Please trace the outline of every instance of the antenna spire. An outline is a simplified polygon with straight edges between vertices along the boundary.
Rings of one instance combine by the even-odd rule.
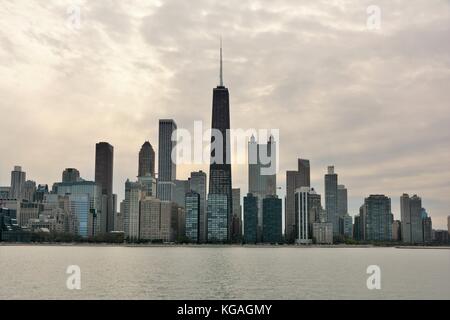
[[[220,86],[224,87],[223,86],[223,56],[222,41],[222,37],[220,37]]]

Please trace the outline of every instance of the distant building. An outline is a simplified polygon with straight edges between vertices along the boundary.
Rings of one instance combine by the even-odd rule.
[[[249,193],[244,199],[244,243],[253,244],[257,243],[257,229],[258,225],[257,224],[258,206],[257,201],[258,203],[258,198],[253,195]]]
[[[432,233],[432,238],[434,243],[439,244],[449,244],[449,238],[450,238],[447,230],[433,230]]]
[[[125,237],[130,240],[134,241],[139,240],[140,234],[140,202],[143,196],[143,187],[141,183],[137,182],[132,182],[128,179],[125,184],[125,199],[123,205],[123,213],[124,229]]]
[[[332,223],[328,222],[317,222],[313,223],[313,242],[316,244],[333,244],[333,227]]]
[[[155,177],[155,163],[156,161],[155,156],[155,152],[151,144],[147,140],[143,145],[139,153],[138,173],[138,177],[144,177],[149,175],[153,177]]]
[[[309,187],[302,187],[297,189],[295,195],[295,199],[296,225],[298,229],[297,232],[297,236],[296,243],[301,244],[312,244],[312,236],[310,233],[310,227],[309,220],[310,222],[309,213],[309,194],[311,190]]]
[[[20,227],[28,227],[29,225],[29,220],[34,219],[38,219],[40,214],[41,213],[43,209],[43,205],[42,204],[26,202],[22,202],[20,205],[20,209],[19,213],[17,217],[17,221]]]
[[[179,205],[179,206],[184,208],[185,206],[185,197],[188,192],[189,194],[190,188],[190,181],[188,180],[175,180],[174,195],[173,201]]]
[[[199,194],[200,196],[200,205],[199,228],[199,242],[204,243],[207,241],[207,236],[208,234],[207,229],[208,225],[207,208],[207,187],[206,189],[207,183],[207,177],[206,172],[200,171],[198,172],[192,172],[190,178],[190,190]]]
[[[37,188],[35,194],[35,202],[41,203],[44,201],[45,195],[46,195],[50,192],[49,191],[48,185],[43,185],[39,184]]]
[[[65,183],[71,183],[80,181],[80,172],[76,169],[72,168],[68,168],[64,170],[62,174],[62,182]]]
[[[366,228],[365,240],[372,241],[392,241],[392,230],[393,216],[391,212],[391,199],[383,195],[372,195],[365,199],[365,202],[363,208],[364,215],[366,220],[365,224]]]
[[[101,233],[101,226],[102,216],[105,215],[102,198],[102,190],[99,184],[91,181],[80,181],[69,183],[54,183],[52,193],[57,196],[63,196],[68,195],[73,196],[70,200],[76,202],[76,206],[77,212],[72,214],[79,214],[78,219],[80,235],[85,237],[89,236],[93,236]],[[88,196],[88,208],[86,213],[84,205],[85,200],[84,196]]]
[[[447,224],[449,237],[450,235],[450,214],[447,219]]]
[[[232,212],[233,216],[232,221],[232,240],[233,242],[237,242],[241,241],[242,235],[242,213],[241,198],[241,194],[240,189],[233,189],[232,192],[233,202],[232,200],[233,205],[233,209]]]
[[[146,197],[156,197],[157,181],[152,175],[148,174],[147,175],[138,177],[138,182],[142,185],[144,194],[143,196]]]
[[[343,217],[348,214],[348,193],[347,188],[343,185],[338,185],[337,190],[337,209],[339,217]]]
[[[254,136],[252,136],[248,145],[248,159],[249,163],[248,170],[249,192],[258,198],[258,241],[261,241],[263,225],[263,199],[268,196],[272,196],[276,195],[277,186],[276,183],[276,173],[272,172],[271,168],[277,168],[276,167],[276,161],[277,145],[272,135],[266,144],[258,144]]]
[[[416,195],[410,198],[408,194],[403,194],[400,199],[401,214],[402,232],[402,241],[405,243],[423,243],[423,238],[422,213],[422,202],[421,198]]]
[[[296,224],[296,218],[297,220],[295,209],[296,202],[295,197],[295,193],[298,188],[303,187],[310,187],[310,161],[303,159],[298,159],[298,167],[297,171],[286,171],[286,189],[285,212],[285,234],[286,242],[290,243],[294,243],[298,236],[297,232],[299,227]]]
[[[399,220],[395,220],[393,223],[392,230],[392,240],[398,242],[399,240],[400,242],[402,238],[401,235],[401,223]]]
[[[339,223],[338,200],[338,176],[335,172],[334,166],[328,166],[328,172],[325,176],[325,209],[327,213],[327,222],[331,222],[333,225],[333,232],[334,236],[339,236]]]
[[[185,220],[186,218],[185,225],[185,234],[188,239],[193,242],[197,243],[200,239],[200,230],[199,226],[200,218],[200,195],[195,192],[190,192],[185,194]]]
[[[101,187],[103,199],[102,210],[102,214],[100,223],[101,229],[101,233],[104,233],[114,231],[114,210],[113,187],[113,172],[114,150],[113,146],[105,142],[96,144],[95,176],[95,182]]]
[[[422,215],[421,213],[422,221],[422,234],[423,242],[427,244],[432,242],[432,221],[431,217],[429,217],[425,209],[422,209]]]
[[[12,199],[17,199],[22,200],[23,194],[23,190],[26,179],[26,173],[21,170],[23,169],[19,166],[15,166],[13,171],[11,173],[11,184],[9,198]]]
[[[176,204],[174,202],[162,201],[156,198],[147,197],[140,202],[140,218],[141,222],[140,229],[140,239],[144,240],[166,242],[175,242],[181,234],[183,228],[179,224],[181,219],[184,219],[184,215],[180,211],[180,207]]]
[[[225,194],[208,194],[208,203],[207,207],[208,217],[208,242],[228,242],[229,240],[228,236],[229,232],[228,217],[228,196]]]
[[[263,221],[262,238],[262,242],[267,243],[282,243],[282,200],[275,196],[269,196],[263,199]]]
[[[0,200],[3,199],[9,199],[10,193],[10,187],[0,187]]]
[[[350,239],[353,238],[353,218],[348,213],[344,215],[340,217],[339,216],[340,230],[340,234],[346,238]]]
[[[176,147],[176,141],[172,141],[172,135],[177,130],[177,126],[174,120],[169,119],[159,120],[159,149],[158,172],[158,176],[157,197],[163,201],[173,201],[174,199],[176,172],[176,164],[172,157],[172,152]]]
[[[24,184],[22,194],[22,200],[29,202],[33,202],[35,198],[35,194],[37,189],[36,186],[36,182],[28,180]]]

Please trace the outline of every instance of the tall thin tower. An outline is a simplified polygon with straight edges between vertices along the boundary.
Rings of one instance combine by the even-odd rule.
[[[231,234],[232,204],[232,174],[231,167],[230,128],[230,119],[229,90],[224,86],[223,77],[223,57],[222,42],[221,40],[220,53],[220,84],[213,91],[212,127],[213,131],[211,142],[211,158],[210,171],[209,194],[220,195],[227,195],[228,241],[230,240]],[[217,137],[213,134],[215,130],[221,133],[223,144],[217,143],[219,149],[215,149]]]

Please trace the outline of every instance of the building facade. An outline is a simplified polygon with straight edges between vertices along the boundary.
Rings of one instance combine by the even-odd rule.
[[[207,242],[207,238],[208,234],[207,230],[208,224],[208,219],[206,207],[207,207],[207,176],[205,172],[201,171],[197,172],[192,172],[190,176],[190,190],[199,194],[200,196],[200,206],[199,229],[199,242],[203,243]]]
[[[199,225],[200,219],[200,195],[195,192],[190,192],[185,194],[185,220],[186,218],[185,225],[185,234],[187,239],[192,242],[198,243],[200,240],[200,223]]]
[[[283,239],[282,238],[282,200],[275,196],[267,196],[263,201],[263,219],[262,238],[262,242],[267,243],[281,243]]]
[[[95,176],[95,182],[101,187],[103,199],[102,217],[100,223],[101,227],[100,232],[103,233],[114,231],[114,212],[113,189],[113,170],[114,150],[113,146],[105,142],[101,142],[96,145]]]
[[[148,141],[143,144],[139,153],[138,168],[138,177],[144,177],[149,175],[153,177],[155,177],[155,164],[156,160],[155,156],[155,152],[151,144]]]
[[[173,201],[174,197],[176,174],[176,166],[175,159],[172,159],[172,153],[176,147],[176,141],[172,141],[172,137],[177,128],[176,122],[171,119],[163,119],[159,121],[159,148],[158,171],[158,178],[157,197],[163,201]]]
[[[327,221],[333,223],[333,236],[339,236],[339,224],[338,201],[338,176],[335,172],[334,166],[328,166],[328,172],[325,176],[325,209],[327,213]]]
[[[366,218],[366,229],[365,240],[370,241],[392,241],[392,232],[393,216],[391,212],[391,199],[383,195],[372,195],[366,198],[363,208],[364,214]]]
[[[258,215],[258,198],[253,195],[254,194],[249,193],[244,199],[244,243],[249,244],[253,244],[257,243],[257,235],[258,225],[257,221]]]
[[[310,187],[310,161],[303,159],[298,159],[298,167],[297,171],[287,171],[286,176],[286,189],[285,212],[285,234],[286,242],[290,243],[294,243],[298,236],[298,227],[296,224],[297,219],[295,209],[296,204],[295,195],[297,189],[303,187]]]
[[[229,241],[229,221],[228,196],[224,194],[208,194],[208,203],[207,207],[208,217],[208,242],[216,242],[223,243]]]

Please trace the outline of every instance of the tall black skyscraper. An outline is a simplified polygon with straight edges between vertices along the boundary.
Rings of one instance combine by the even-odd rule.
[[[149,174],[153,177],[155,177],[155,152],[151,144],[147,141],[148,142],[145,142],[140,151],[139,156],[139,160],[138,177],[144,177],[148,175]]]
[[[216,87],[213,91],[212,130],[216,129],[222,134],[223,142],[223,146],[222,150],[216,150],[212,149],[211,154],[210,176],[209,187],[209,194],[221,194],[227,196],[228,228],[228,240],[230,240],[232,211],[232,183],[231,160],[230,135],[230,116],[229,95],[229,91],[223,84],[223,72],[222,45],[220,51],[220,85]],[[212,146],[214,145],[215,137],[214,138],[214,131],[211,141]]]
[[[174,197],[176,174],[176,163],[172,157],[172,153],[176,145],[176,141],[172,141],[172,136],[177,129],[177,126],[175,121],[171,119],[163,119],[159,121],[159,144],[158,177],[157,197],[163,201],[173,201]]]
[[[95,175],[95,182],[101,186],[103,199],[102,200],[101,227],[101,232],[107,232],[114,231],[114,212],[113,189],[113,164],[114,150],[113,146],[105,142],[101,142],[96,145],[96,152]]]

